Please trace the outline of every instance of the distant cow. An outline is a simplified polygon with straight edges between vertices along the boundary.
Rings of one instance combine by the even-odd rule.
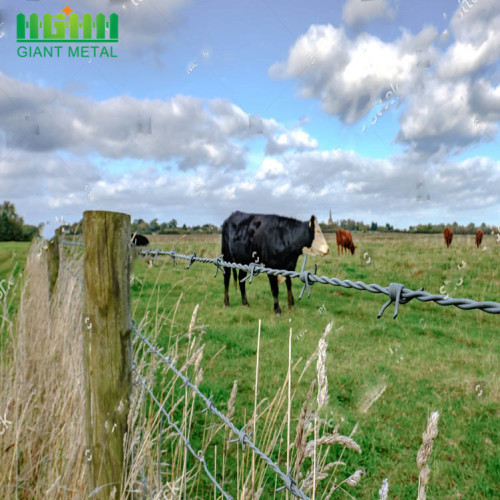
[[[145,246],[149,245],[149,241],[147,237],[143,235],[135,233],[134,232],[131,236],[131,243],[135,246]]]
[[[355,250],[358,247],[353,244],[352,234],[348,231],[341,228],[338,229],[336,234],[337,244],[338,255],[340,254],[339,250],[341,249],[343,254],[344,250],[350,250],[354,256]]]
[[[290,218],[274,215],[242,213],[238,211],[231,214],[224,222],[222,228],[222,254],[225,261],[246,264],[254,262],[273,268],[294,271],[299,256],[303,253],[314,255],[326,255],[330,251],[316,217],[312,216],[309,221],[303,222]],[[279,317],[281,310],[278,301],[278,276],[268,275],[274,302],[274,311]],[[240,269],[238,277],[243,306],[248,306],[245,290],[245,282],[240,282],[248,273]],[[225,291],[224,300],[225,307],[229,307],[229,297],[228,293],[230,278],[230,272],[225,271],[224,278]],[[290,308],[294,309],[294,301],[291,286],[291,279],[287,276],[286,281],[288,293],[288,304]],[[234,279],[236,280],[236,270],[233,270]]]
[[[453,232],[450,228],[446,227],[444,230],[444,237],[445,243],[448,249],[450,247],[453,237]]]
[[[148,246],[150,242],[149,241],[147,237],[143,235],[135,233],[134,232],[131,236],[131,240],[130,241],[133,246],[138,247],[144,247]],[[149,258],[147,262],[149,268],[153,268],[153,259]]]
[[[478,230],[475,236],[475,240],[477,248],[480,248],[482,242],[483,236],[483,231],[479,230]]]

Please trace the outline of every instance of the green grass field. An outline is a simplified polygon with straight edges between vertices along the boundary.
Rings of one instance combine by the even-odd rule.
[[[4,302],[7,315],[0,314],[1,323],[0,324],[0,331],[3,332],[3,322],[14,316],[17,310],[19,298],[19,292],[21,288],[23,271],[25,266],[26,258],[30,243],[28,242],[0,242],[0,301]],[[5,341],[2,334],[0,333],[0,352],[4,349]]]
[[[330,399],[323,418],[342,423],[340,431],[348,435],[354,424],[360,422],[356,438],[364,453],[343,456],[347,463],[366,470],[366,475],[353,493],[358,498],[376,498],[383,479],[388,476],[391,498],[415,498],[418,479],[416,456],[430,411],[440,412],[439,432],[430,461],[432,471],[428,492],[430,498],[494,498],[500,482],[500,466],[497,450],[499,423],[498,416],[499,316],[415,301],[400,306],[398,319],[393,319],[393,306],[388,308],[380,320],[376,317],[387,296],[315,283],[310,298],[296,302],[296,311],[288,311],[285,285],[280,285],[281,318],[272,313],[272,299],[267,277],[258,275],[247,289],[250,308],[242,308],[240,295],[231,282],[229,310],[223,308],[223,280],[220,273],[214,280],[214,266],[196,263],[187,271],[183,260],[174,267],[170,258],[163,257],[149,270],[141,259],[135,262],[134,273],[141,281],[132,285],[134,316],[139,319],[148,310],[150,319],[164,314],[172,320],[176,302],[180,299],[172,329],[166,328],[158,343],[167,347],[170,336],[183,333],[195,305],[200,304],[198,322],[205,326],[206,358],[218,354],[206,367],[201,389],[213,395],[215,403],[224,409],[234,380],[239,380],[234,421],[239,427],[245,423],[244,416],[252,413],[258,319],[262,320],[259,387],[259,397],[272,397],[285,380],[287,370],[289,329],[293,329],[292,360],[309,359],[327,323],[333,321],[334,327],[328,338],[327,364]],[[500,278],[497,265],[500,258],[500,246],[492,235],[484,238],[482,251],[475,248],[472,236],[456,236],[450,249],[445,249],[442,235],[354,234],[357,254],[337,257],[334,235],[327,235],[332,250],[326,258],[309,259],[307,267],[311,270],[318,263],[318,274],[386,286],[391,282],[399,282],[412,289],[423,287],[434,294],[443,291],[453,297],[500,301]],[[151,246],[169,249],[176,244],[179,253],[215,256],[220,253],[220,236],[158,237]],[[307,389],[316,372],[313,362],[298,389],[294,402],[294,415],[296,420]],[[370,399],[386,385],[386,390],[368,411],[364,411]],[[296,300],[302,285],[297,279],[293,287]]]
[[[428,417],[433,410],[440,412],[439,431],[430,460],[431,476],[427,491],[430,498],[496,498],[500,478],[500,464],[497,449],[499,425],[499,316],[477,311],[468,311],[415,301],[400,306],[398,319],[392,319],[394,307],[390,306],[380,320],[376,317],[387,296],[315,283],[311,288],[311,297],[297,301],[302,283],[294,280],[295,312],[288,311],[285,284],[280,286],[281,317],[274,317],[268,277],[258,275],[246,289],[250,307],[242,308],[240,295],[231,282],[229,310],[223,307],[223,279],[221,273],[214,279],[215,266],[196,263],[187,271],[183,260],[174,267],[170,258],[162,256],[150,270],[142,258],[134,261],[131,291],[133,316],[139,321],[146,313],[145,333],[159,323],[164,324],[157,343],[166,348],[185,333],[196,303],[200,305],[196,323],[205,330],[204,377],[200,387],[205,394],[212,394],[217,407],[224,413],[234,380],[239,380],[233,421],[239,428],[246,423],[253,408],[258,319],[262,320],[259,376],[259,399],[273,397],[285,380],[288,364],[288,336],[292,327],[292,357],[301,372],[306,360],[311,357],[328,322],[335,323],[329,335],[326,361],[330,399],[320,416],[334,425],[340,422],[340,432],[348,436],[356,422],[360,422],[355,438],[363,450],[361,455],[349,451],[342,458],[350,472],[363,467],[367,473],[356,488],[348,491],[357,498],[376,498],[384,477],[390,480],[389,498],[415,498],[418,484],[416,457]],[[500,259],[500,246],[490,234],[484,238],[482,251],[475,248],[472,236],[455,236],[450,250],[444,247],[442,235],[354,234],[357,255],[337,256],[334,235],[326,235],[332,252],[325,258],[309,258],[307,268],[312,270],[317,262],[319,275],[386,285],[397,281],[414,290],[423,286],[429,292],[483,300],[500,301],[500,278],[497,265]],[[151,247],[169,249],[177,245],[177,252],[212,257],[220,254],[220,235],[208,236],[168,236],[153,238]],[[0,280],[8,277],[18,261],[21,268],[28,244],[1,243],[0,248]],[[292,407],[293,432],[309,385],[316,376],[316,361],[312,362],[300,384],[292,378],[292,387],[297,390]],[[385,393],[366,411],[371,399],[386,385]],[[269,484],[262,498],[269,498],[273,483]],[[191,437],[194,444],[202,433],[201,429]],[[213,463],[212,449],[206,455],[209,465]],[[340,451],[332,447],[333,458]]]

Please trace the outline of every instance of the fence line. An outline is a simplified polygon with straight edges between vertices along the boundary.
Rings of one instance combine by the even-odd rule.
[[[163,415],[165,415],[169,424],[181,438],[184,441],[185,445],[195,459],[202,463],[205,471],[208,477],[223,496],[229,500],[234,498],[229,494],[228,494],[213,476],[209,470],[206,461],[203,456],[198,455],[191,445],[189,440],[172,420],[169,414],[164,407],[166,403],[162,403],[155,397],[153,392],[145,382],[141,374],[135,369],[134,370],[138,379],[146,390],[149,393],[153,400],[159,408]]]
[[[224,273],[224,267],[242,270],[250,274],[240,281],[248,280],[250,284],[254,276],[263,273],[270,275],[279,275],[292,278],[299,278],[304,284],[298,299],[302,298],[305,290],[310,297],[310,288],[315,282],[359,290],[368,291],[372,293],[381,293],[389,296],[389,300],[383,305],[377,317],[380,318],[385,310],[391,303],[395,303],[394,319],[398,316],[399,304],[405,304],[413,299],[425,302],[432,301],[439,305],[446,306],[454,306],[463,310],[477,309],[492,314],[500,314],[500,303],[491,301],[477,301],[465,298],[452,298],[447,295],[428,293],[422,288],[415,290],[408,289],[402,283],[392,283],[387,287],[383,287],[377,284],[366,284],[361,281],[341,280],[337,278],[331,278],[316,275],[317,265],[314,273],[305,269],[307,255],[305,255],[301,271],[277,270],[253,262],[249,264],[241,264],[222,260],[222,255],[215,258],[197,257],[195,253],[188,255],[175,253],[175,247],[172,251],[152,250],[140,250],[137,254],[155,258],[161,255],[170,256],[176,265],[176,258],[183,259],[189,261],[185,269],[189,269],[194,262],[211,263],[216,266],[215,277],[219,269]]]
[[[62,240],[58,242],[60,243],[60,244],[68,246],[75,246],[84,247],[84,243],[80,241],[64,240]]]
[[[208,398],[184,375],[177,369],[169,357],[164,356],[157,347],[152,344],[136,327],[135,320],[131,319],[131,331],[148,346],[150,351],[155,354],[182,380],[184,384],[192,389],[204,401],[207,410],[221,419],[238,437],[230,442],[234,442],[239,441],[244,451],[245,444],[266,463],[283,481],[284,485],[277,490],[277,491],[285,488],[297,497],[303,500],[309,500],[309,497],[304,494],[290,474],[291,470],[285,474],[274,461],[259,449],[250,439],[249,435],[244,432],[245,424],[240,430],[224,415],[216,408],[212,400],[212,395]],[[185,442],[188,447],[190,442],[182,435],[178,432]],[[205,469],[216,486],[220,486],[212,478],[205,466]],[[166,411],[165,414],[169,419],[169,424],[172,423]],[[190,452],[195,453],[189,446]],[[156,399],[156,404],[160,404]]]

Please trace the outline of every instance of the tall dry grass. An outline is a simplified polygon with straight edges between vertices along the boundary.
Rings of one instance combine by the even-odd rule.
[[[81,276],[81,261],[64,259],[73,274],[61,266],[56,287],[50,297],[46,257],[41,240],[34,243],[29,253],[17,320],[8,317],[5,300],[0,333],[12,348],[2,351],[0,398],[0,414],[8,423],[0,437],[0,497],[25,499],[42,498],[84,498],[88,495],[85,484],[86,462],[92,459],[85,447],[82,357],[82,285],[77,276]],[[363,468],[349,470],[343,458],[346,453],[362,453],[354,437],[358,425],[347,435],[340,434],[338,424],[334,428],[319,415],[330,396],[327,375],[329,323],[315,351],[305,363],[301,358],[292,365],[290,352],[287,376],[271,399],[258,399],[258,362],[256,366],[254,409],[248,420],[238,412],[238,380],[234,382],[227,405],[218,405],[238,427],[246,422],[245,431],[255,439],[258,447],[286,470],[287,464],[299,487],[311,498],[331,499],[333,495],[349,496],[364,474]],[[134,366],[187,439],[199,442],[198,455],[206,459],[209,468],[226,491],[239,499],[268,498],[281,483],[262,460],[256,458],[247,446],[243,451],[237,442],[231,443],[231,432],[209,412],[202,413],[196,394],[181,383],[172,371],[135,338],[134,343]],[[124,438],[127,472],[122,481],[122,499],[133,493],[138,498],[168,499],[222,497],[207,480],[202,463],[190,456],[180,436],[175,432],[142,384],[133,385],[128,423],[129,432]],[[172,311],[161,311],[151,297],[153,315],[146,314],[138,327],[155,344],[161,332],[169,331],[168,347],[164,353],[198,386],[203,380],[203,366],[210,366],[218,354],[204,362],[204,328],[198,323],[196,306],[187,329],[175,335],[173,327],[182,294]],[[316,372],[298,415],[291,414],[295,396],[293,388],[299,384],[315,360]],[[260,347],[256,328],[257,360]]]
[[[80,335],[82,310],[81,305],[82,286],[80,282],[69,274],[59,281],[50,297],[46,256],[42,240],[37,240],[31,247],[27,260],[17,319],[11,318],[0,334],[8,338],[12,349],[4,354],[1,367],[0,412],[6,411],[11,424],[0,437],[0,497],[5,498],[33,499],[38,498],[82,498],[84,490],[84,412],[81,343]],[[79,270],[77,262],[70,264],[76,274]],[[4,306],[3,315],[9,310]]]

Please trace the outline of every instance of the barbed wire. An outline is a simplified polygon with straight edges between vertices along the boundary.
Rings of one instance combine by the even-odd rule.
[[[223,496],[229,500],[233,500],[232,496],[228,494],[213,476],[208,468],[208,465],[204,457],[198,454],[192,447],[189,440],[182,432],[178,426],[172,420],[169,414],[165,409],[164,406],[166,402],[162,404],[155,396],[153,392],[146,383],[144,378],[135,368],[135,372],[139,380],[143,386],[150,395],[153,400],[158,406],[161,412],[167,419],[168,423],[182,439],[184,441],[185,445],[195,459],[201,462],[208,477]]]
[[[70,246],[75,246],[84,247],[84,243],[80,241],[62,240],[60,240],[59,243],[63,245]]]
[[[269,268],[254,262],[247,264],[241,264],[222,260],[222,255],[216,258],[198,257],[195,253],[188,255],[175,253],[175,249],[169,251],[158,250],[138,250],[139,255],[156,258],[161,255],[172,257],[175,265],[177,258],[189,261],[185,269],[189,269],[194,262],[211,263],[216,266],[215,277],[220,269],[225,274],[224,267],[246,271],[250,274],[241,280],[251,283],[254,276],[263,273],[270,275],[279,275],[292,278],[299,278],[304,284],[298,299],[302,298],[304,290],[310,298],[310,288],[315,282],[370,292],[374,293],[381,293],[389,296],[389,300],[383,305],[377,317],[380,318],[385,310],[390,304],[395,303],[394,319],[398,316],[399,304],[405,304],[413,299],[425,302],[432,301],[439,305],[446,306],[454,306],[463,310],[477,309],[492,314],[500,314],[500,303],[491,301],[477,301],[465,298],[452,298],[447,295],[428,293],[422,288],[415,290],[408,289],[402,283],[391,283],[386,287],[375,284],[366,284],[361,281],[341,280],[337,278],[331,278],[316,275],[317,264],[313,273],[305,268],[308,255],[305,255],[301,271],[280,270]]]
[[[67,266],[63,260],[60,260],[60,264],[62,268],[66,270],[75,280],[79,281],[82,285],[84,284],[84,280],[83,277],[78,275],[72,270]]]
[[[209,411],[223,421],[238,437],[230,442],[235,442],[239,441],[244,451],[245,444],[268,465],[283,481],[283,486],[276,491],[285,488],[297,497],[303,500],[311,500],[302,491],[291,476],[291,467],[286,474],[285,474],[273,460],[264,453],[250,440],[250,436],[244,432],[245,424],[240,430],[224,415],[216,408],[212,400],[212,395],[208,398],[184,375],[177,369],[169,357],[167,357],[140,332],[136,329],[135,320],[131,317],[131,329],[135,334],[139,338],[149,347],[149,351],[155,354],[183,381],[184,385],[189,387],[202,399],[206,406],[203,411]]]

